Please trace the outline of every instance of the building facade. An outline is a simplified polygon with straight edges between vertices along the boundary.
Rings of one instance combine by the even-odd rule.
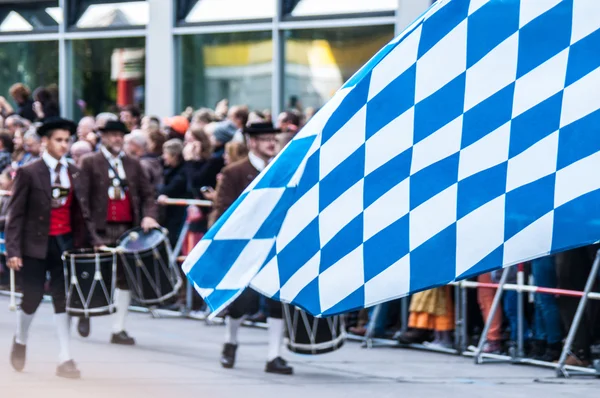
[[[433,0],[0,0],[0,95],[9,98],[8,89],[14,82],[23,82],[32,89],[47,87],[58,96],[62,115],[77,119],[84,115],[115,110],[115,105],[136,104],[147,114],[163,117],[178,113],[188,107],[213,107],[224,97],[232,104],[247,104],[253,109],[269,109],[274,114],[287,107],[319,109],[341,85],[382,47],[430,6]]]

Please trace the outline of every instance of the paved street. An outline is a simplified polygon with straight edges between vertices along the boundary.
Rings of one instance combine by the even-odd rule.
[[[7,297],[0,297],[0,397],[82,398],[107,397],[244,397],[310,398],[365,397],[529,397],[533,394],[547,397],[595,397],[600,387],[600,380],[592,378],[556,379],[552,370],[504,364],[474,365],[470,358],[402,349],[385,348],[363,349],[355,342],[349,342],[337,352],[320,357],[285,355],[295,368],[295,376],[265,375],[266,333],[262,329],[244,328],[241,332],[241,346],[238,352],[238,364],[235,370],[222,369],[218,363],[223,334],[223,326],[207,326],[204,322],[181,319],[154,319],[146,314],[133,313],[129,320],[128,328],[139,344],[134,347],[117,347],[107,343],[110,333],[110,319],[105,317],[93,319],[91,336],[84,340],[75,333],[72,349],[83,375],[83,379],[74,381],[59,379],[54,375],[57,350],[50,304],[43,304],[32,326],[26,371],[20,374],[13,371],[8,361],[16,314],[9,312]]]

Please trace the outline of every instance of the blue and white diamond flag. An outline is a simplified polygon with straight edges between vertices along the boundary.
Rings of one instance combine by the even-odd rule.
[[[600,0],[445,0],[436,3],[400,35],[388,44],[342,87],[206,234],[184,263],[185,272],[213,311],[219,312],[247,286],[275,299],[297,305],[316,316],[327,316],[369,306],[513,264],[600,240]]]

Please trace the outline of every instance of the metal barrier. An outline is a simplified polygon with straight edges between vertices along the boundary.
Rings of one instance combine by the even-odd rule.
[[[507,362],[555,368],[558,376],[568,377],[572,374],[594,375],[600,377],[600,360],[593,369],[564,365],[585,309],[588,299],[600,300],[600,293],[591,292],[594,282],[599,275],[600,261],[600,249],[597,254],[589,277],[583,292],[560,289],[524,285],[524,272],[521,267],[517,274],[517,284],[506,284],[508,273],[504,272],[499,283],[485,283],[469,281],[463,281],[451,283],[455,288],[455,349],[449,349],[430,347],[420,344],[401,344],[394,340],[377,338],[374,336],[376,324],[381,312],[381,304],[374,307],[364,337],[347,334],[348,339],[362,342],[363,347],[368,348],[397,346],[470,357],[474,358],[475,364],[487,363],[486,358],[495,362]],[[525,358],[523,336],[524,302],[523,293],[550,294],[581,298],[576,314],[568,334],[558,363],[551,363]],[[502,295],[505,290],[518,291],[518,334],[517,351],[511,356],[484,353],[483,350],[494,315],[498,309]],[[478,344],[474,351],[470,349],[468,342],[467,313],[467,288],[497,288],[487,321]],[[178,317],[203,321],[210,325],[223,324],[224,320],[218,317],[208,322],[208,312],[193,313],[192,308],[194,291],[191,283],[186,283],[186,295],[185,306],[182,311],[167,310],[156,307],[147,307],[131,306],[130,311],[148,313],[154,318],[169,317]],[[173,250],[173,255],[179,265],[186,259],[180,254],[191,223],[186,219]],[[210,207],[213,203],[205,200],[187,199],[168,199],[162,204],[174,206],[189,206]],[[408,298],[401,298],[401,311],[402,325],[399,333],[407,331],[409,314]],[[22,297],[20,293],[11,294],[10,309],[16,310],[14,299]],[[244,326],[266,328],[265,324],[244,321]],[[11,290],[14,291],[14,275],[11,275]],[[10,192],[0,190],[0,196],[10,195]],[[0,295],[7,295],[11,292],[0,291]],[[49,297],[45,297],[44,301],[50,301]]]

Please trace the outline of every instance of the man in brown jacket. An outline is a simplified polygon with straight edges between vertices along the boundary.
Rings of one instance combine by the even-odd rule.
[[[276,154],[277,142],[277,134],[281,131],[274,128],[272,123],[261,123],[252,124],[244,128],[243,132],[246,136],[249,150],[248,157],[230,165],[223,169],[220,180],[217,185],[214,208],[209,221],[211,226],[227,210],[266,166]],[[236,336],[245,316],[257,313],[260,294],[248,287],[236,300],[229,305],[225,319],[226,325],[226,336],[221,358],[222,367],[230,368],[234,366],[238,341]],[[292,374],[293,370],[280,355],[280,350],[283,339],[283,324],[281,303],[267,298],[269,336],[267,362],[265,372],[280,374]]]
[[[154,188],[149,182],[139,161],[126,155],[123,151],[125,135],[130,132],[121,121],[109,121],[101,129],[101,146],[98,152],[85,156],[81,162],[82,174],[85,181],[83,195],[89,203],[97,234],[102,238],[105,245],[116,246],[117,241],[125,232],[139,225],[146,231],[159,226],[157,222],[157,208]],[[114,319],[111,344],[134,345],[135,341],[125,332],[125,320],[131,300],[131,295],[122,262],[117,262],[117,288],[115,300],[117,310]],[[89,318],[81,317],[78,327],[79,333],[86,338],[90,330]]]
[[[22,275],[23,298],[17,316],[17,329],[11,353],[11,364],[18,372],[24,368],[29,327],[36,311],[43,298],[46,273],[50,272],[52,297],[60,349],[57,376],[69,378],[80,378],[80,373],[72,359],[69,347],[69,317],[66,313],[66,298],[62,254],[77,245],[73,238],[85,238],[96,247],[101,245],[88,210],[88,203],[82,191],[83,178],[78,168],[66,161],[66,156],[71,135],[75,134],[76,124],[68,120],[55,118],[46,121],[37,131],[43,138],[46,149],[41,158],[18,169],[9,205],[5,231],[8,266]]]

